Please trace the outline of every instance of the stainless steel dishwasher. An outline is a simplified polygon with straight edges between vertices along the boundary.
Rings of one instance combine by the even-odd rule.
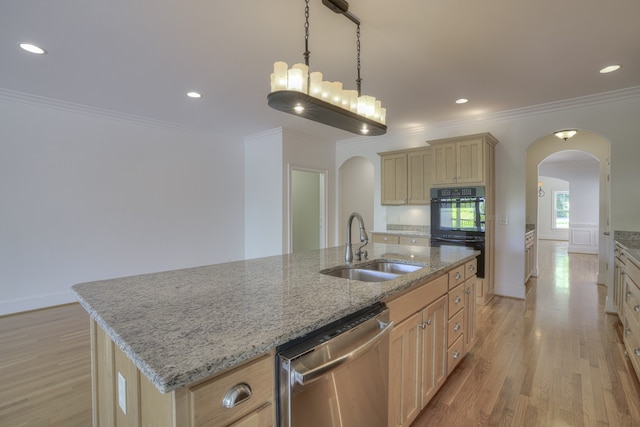
[[[278,422],[281,427],[382,427],[387,425],[389,334],[392,324],[389,320],[389,310],[382,304],[377,304],[312,333],[293,342],[278,348],[277,364],[279,372],[278,379]]]

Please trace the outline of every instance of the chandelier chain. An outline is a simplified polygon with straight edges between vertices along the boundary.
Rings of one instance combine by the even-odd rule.
[[[305,13],[305,51],[304,53],[305,65],[309,66],[309,61],[310,53],[308,45],[309,35],[309,0],[306,0]]]
[[[360,55],[361,51],[360,32],[360,26],[358,23],[356,32],[357,38],[356,48],[357,52],[357,79],[356,81],[358,96],[361,96],[361,66]]]

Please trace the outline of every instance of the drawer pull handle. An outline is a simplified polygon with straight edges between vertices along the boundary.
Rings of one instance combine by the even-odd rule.
[[[454,303],[457,304],[461,302],[461,300],[460,296],[456,296],[454,300]]]
[[[416,243],[416,239],[412,239],[412,243]]]
[[[460,357],[460,353],[459,351],[455,351],[452,355],[453,360],[454,359],[458,359]]]
[[[626,336],[630,336],[632,332],[630,328],[626,328],[625,330],[625,334]]]
[[[637,306],[633,306],[635,307],[633,308],[635,312],[640,313],[640,305],[635,305]]]
[[[241,403],[246,401],[252,397],[252,393],[251,389],[249,385],[245,383],[241,383],[234,386],[227,391],[222,401],[223,407],[230,409],[236,406]]]
[[[453,331],[456,332],[460,330],[460,324],[456,323],[453,328]]]
[[[455,276],[455,280],[460,280],[462,276],[461,276],[460,272],[456,272]]]
[[[635,348],[634,351],[635,355],[639,357],[640,357],[640,348]]]

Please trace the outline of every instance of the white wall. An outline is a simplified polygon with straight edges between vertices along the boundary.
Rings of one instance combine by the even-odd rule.
[[[74,301],[69,287],[80,282],[235,260],[243,258],[243,148],[241,142],[123,116],[112,116],[78,106],[56,103],[30,96],[7,98],[0,93],[0,315]]]
[[[538,179],[543,185],[544,196],[538,198],[538,216],[536,228],[537,232],[537,239],[543,239],[569,241],[569,229],[553,229],[553,197],[554,191],[569,191],[570,187],[569,182],[561,179],[545,176],[539,176]],[[573,203],[573,194],[571,194],[571,203]]]
[[[339,179],[337,183],[340,201],[339,206],[340,212],[338,222],[339,239],[337,244],[342,245],[346,245],[346,224],[351,213],[356,212],[360,213],[363,219],[366,231],[373,231],[374,211],[374,166],[369,160],[362,157],[353,157],[344,161],[339,170]]]
[[[245,138],[244,179],[244,220],[244,258],[253,258],[274,255],[283,253],[283,225],[282,221],[284,214],[282,202],[283,198],[283,136],[281,128]]]
[[[306,135],[299,134],[279,128],[245,138],[245,258],[253,258],[274,255],[290,252],[290,171],[295,168],[325,172],[327,177],[327,212],[335,212],[335,142],[329,141]],[[334,216],[326,214],[328,239],[327,246],[335,246],[335,228]]]
[[[496,265],[495,286],[497,294],[524,299],[524,286],[522,282],[524,259],[526,156],[527,147],[541,137],[559,129],[574,128],[590,130],[602,136],[611,142],[612,228],[620,230],[640,231],[640,194],[633,189],[640,176],[637,163],[640,158],[640,121],[638,117],[640,110],[640,87],[632,89],[534,107],[456,122],[448,123],[420,130],[393,132],[392,111],[389,115],[391,132],[381,137],[357,138],[339,142],[336,154],[336,164],[340,165],[348,158],[357,155],[369,158],[376,167],[375,228],[382,228],[385,209],[380,204],[380,162],[376,153],[397,148],[406,148],[424,145],[427,140],[486,132],[491,132],[500,142],[496,147],[496,216],[508,218],[508,225],[496,225]]]

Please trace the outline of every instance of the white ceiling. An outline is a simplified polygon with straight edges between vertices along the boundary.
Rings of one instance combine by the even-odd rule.
[[[303,62],[304,40],[304,0],[195,1],[157,0],[1,0],[0,5],[0,88],[88,106],[239,138],[279,127],[333,139],[346,139],[355,135],[270,109],[266,103],[273,61]],[[449,0],[351,0],[349,9],[361,19],[363,93],[378,97],[387,109],[389,131],[477,117],[492,113],[632,87],[640,86],[640,0],[547,0],[525,1],[501,0],[473,1]],[[323,7],[321,0],[310,0],[310,63],[312,71],[322,71],[326,79],[343,81],[345,87],[355,88],[355,24]],[[17,44],[26,40],[44,47],[49,53],[41,57],[23,52]],[[614,62],[624,65],[620,71],[602,76],[597,70]],[[205,96],[199,100],[187,99],[184,92],[195,89]],[[458,106],[453,100],[464,96],[470,103]]]

